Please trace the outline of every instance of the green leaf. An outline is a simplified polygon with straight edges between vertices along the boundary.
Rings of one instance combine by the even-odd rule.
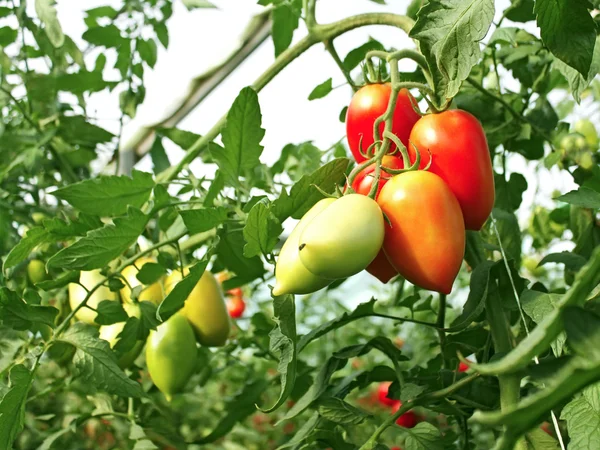
[[[222,132],[222,139],[224,146],[223,151],[210,151],[227,181],[234,186],[238,185],[240,176],[260,163],[259,158],[264,148],[260,144],[265,131],[261,126],[261,113],[257,94],[250,86],[241,90],[229,111],[226,125]]]
[[[542,39],[551,52],[558,58],[576,70],[585,77],[588,75],[593,57],[596,34],[596,26],[587,8],[588,2],[584,0],[536,0],[534,10],[540,30]]]
[[[169,34],[167,26],[164,22],[159,22],[154,24],[153,23],[154,30],[159,41],[163,46],[165,49],[168,48],[169,42]]]
[[[343,65],[346,70],[350,71],[357,67],[365,58],[366,54],[370,51],[375,50],[379,50],[384,51],[385,49],[381,43],[371,38],[364,44],[350,51],[346,56],[343,61]]]
[[[13,444],[24,425],[26,400],[33,381],[33,374],[24,366],[20,364],[14,366],[10,371],[10,385],[9,389],[0,402],[0,448],[7,449],[13,448]]]
[[[524,312],[537,324],[543,321],[545,317],[555,312],[561,299],[561,296],[557,294],[550,294],[532,290],[525,290],[521,295],[520,301]],[[563,354],[563,349],[566,339],[566,334],[562,331],[551,345],[555,356],[558,357]]]
[[[171,165],[170,161],[162,143],[162,137],[157,136],[154,141],[152,146],[149,151],[150,155],[153,165],[153,172],[157,174],[169,168]]]
[[[575,100],[579,103],[583,92],[588,87],[600,70],[600,35],[596,37],[593,56],[589,71],[586,75],[582,75],[578,71],[557,58],[555,58],[552,64],[553,68],[556,68],[566,79]]]
[[[120,30],[113,24],[106,26],[101,26],[90,28],[82,34],[82,38],[91,44],[98,46],[103,46],[108,48],[124,46],[125,39],[121,36]]]
[[[8,26],[0,27],[0,46],[5,47],[11,44],[16,41],[18,34],[18,30],[12,28]]]
[[[142,398],[145,394],[140,385],[132,380],[118,367],[116,357],[108,343],[98,337],[98,330],[93,326],[78,322],[68,329],[57,341],[73,345],[77,350],[73,361],[82,380],[103,391],[123,397]]]
[[[512,259],[520,266],[521,252],[521,233],[518,221],[515,214],[510,212],[494,208],[493,215],[500,239],[500,243],[505,251],[507,258]],[[499,244],[497,236],[494,233],[490,243],[495,245]]]
[[[70,283],[75,283],[79,281],[80,273],[79,271],[70,271],[65,273],[54,279],[44,281],[36,283],[36,287],[45,291],[48,291],[66,286]]]
[[[4,268],[9,268],[17,265],[26,260],[37,246],[47,242],[52,242],[50,235],[47,230],[41,227],[35,227],[28,230],[24,238],[20,240],[17,244],[9,253],[4,263]]]
[[[346,158],[338,158],[324,165],[311,174],[303,176],[292,188],[289,194],[284,190],[279,198],[273,202],[272,210],[276,217],[282,222],[290,216],[298,220],[317,202],[324,197],[315,186],[328,193],[333,192],[335,187],[344,180],[345,174],[350,161]]]
[[[57,134],[66,141],[70,143],[95,149],[97,144],[109,142],[113,139],[114,135],[106,130],[87,121],[86,117],[77,115],[75,116],[65,116],[60,118],[60,127]]]
[[[295,301],[293,295],[274,297],[273,305],[276,328],[269,333],[270,341],[269,347],[272,352],[279,355],[278,372],[280,373],[281,385],[281,390],[279,398],[272,407],[265,409],[260,408],[264,413],[269,413],[279,408],[285,402],[292,392],[294,387],[297,374],[296,370],[297,366],[297,330],[296,332]]]
[[[583,256],[570,252],[565,251],[558,253],[552,253],[547,255],[539,262],[538,266],[541,266],[547,263],[560,263],[564,264],[566,269],[574,271],[577,271],[582,268],[585,264],[586,260]]]
[[[569,402],[562,410],[560,418],[566,421],[570,440],[569,445],[569,449],[578,450],[585,450],[600,447],[600,384],[595,384],[584,389],[582,393],[574,399]]]
[[[333,89],[332,84],[332,78],[329,78],[324,82],[315,87],[311,92],[308,97],[309,101],[322,98],[328,95]]]
[[[251,258],[245,257],[243,251],[246,244],[244,239],[242,230],[235,230],[225,227],[219,235],[220,239],[216,251],[219,261],[224,267],[240,276],[248,277],[250,281],[261,276],[264,272],[264,267],[260,258],[256,256]]]
[[[170,292],[159,306],[156,312],[156,316],[161,322],[165,321],[183,307],[184,303],[203,275],[209,260],[203,259],[190,268],[189,274],[179,281],[171,292]]]
[[[593,209],[600,209],[600,193],[594,190],[587,187],[580,187],[579,189],[572,191],[558,197],[555,197],[555,200],[562,201],[577,206]]]
[[[420,9],[417,20],[410,33],[410,37],[419,40],[421,50],[427,59],[430,66],[434,72],[439,71],[443,78],[443,86],[436,86],[436,90],[444,86],[443,98],[452,98],[457,94],[462,82],[469,76],[472,68],[481,58],[480,42],[488,32],[494,16],[494,0],[431,0]]]
[[[511,5],[505,12],[506,18],[514,22],[523,22],[523,23],[535,20],[534,7],[534,0],[512,0]]]
[[[136,47],[139,54],[143,61],[146,62],[149,67],[153,68],[157,61],[157,53],[158,51],[156,43],[153,39],[145,40],[140,38],[136,41],[137,45]]]
[[[180,211],[180,214],[190,234],[195,234],[205,232],[221,225],[227,218],[228,209],[224,207],[214,207],[212,208],[205,208]]]
[[[185,5],[188,10],[190,10],[198,8],[215,8],[217,7],[210,2],[211,1],[205,0],[183,0],[183,4]]]
[[[364,421],[370,414],[360,409],[355,407],[339,398],[328,398],[319,402],[318,409],[320,415],[326,420],[343,425],[358,425]]]
[[[55,325],[54,321],[58,313],[57,309],[51,306],[44,306],[26,303],[14,292],[5,287],[0,287],[0,320],[3,325],[18,330],[25,330],[31,328],[32,324],[37,323],[44,324],[53,328]]]
[[[54,6],[57,2],[54,0],[35,0],[35,10],[38,17],[45,26],[44,30],[53,46],[58,48],[64,44],[65,38],[60,24],[58,20],[56,10]]]
[[[76,208],[88,214],[102,216],[113,216],[125,214],[129,206],[140,209],[148,199],[155,185],[151,174],[134,170],[131,178],[127,176],[103,176],[93,179],[86,180],[55,190],[51,194],[67,202]]]
[[[136,278],[144,285],[148,286],[158,281],[162,276],[166,275],[166,270],[161,264],[150,262],[143,265],[137,273]]]
[[[485,261],[479,265],[472,271],[470,282],[470,288],[466,303],[464,304],[462,314],[453,321],[451,327],[446,331],[455,332],[464,329],[470,325],[482,312],[485,306],[485,301],[488,294],[488,287],[490,279],[490,272],[494,264],[490,261]]]
[[[138,209],[130,207],[127,216],[114,219],[114,225],[110,224],[98,230],[93,230],[70,246],[61,250],[48,260],[47,266],[76,270],[90,270],[104,267],[111,261],[119,256],[135,243],[150,219]]]
[[[279,236],[283,230],[282,225],[272,212],[268,201],[260,201],[253,206],[248,215],[243,231],[244,238],[246,242],[244,249],[244,256],[248,258],[263,254],[268,254],[272,251],[279,240]]]
[[[405,450],[444,450],[444,444],[441,438],[440,431],[430,423],[426,422],[421,422],[411,429],[405,429],[406,435],[404,446]]]
[[[201,138],[201,136],[192,132],[175,128],[164,128],[162,127],[157,129],[157,135],[166,137],[167,138],[180,147],[185,150],[189,149],[192,145]]]
[[[595,363],[600,363],[600,317],[591,311],[576,307],[567,307],[563,314],[565,329],[569,346],[575,353],[584,358]]]
[[[299,13],[294,6],[295,5],[286,2],[278,5],[272,10],[272,35],[275,51],[275,56],[279,56],[284,51],[288,48],[292,41],[293,35],[299,24]]]
[[[128,320],[128,316],[121,303],[116,301],[107,300],[103,300],[98,304],[97,311],[97,317],[95,318],[95,322],[100,325],[108,325],[120,322],[124,322]]]

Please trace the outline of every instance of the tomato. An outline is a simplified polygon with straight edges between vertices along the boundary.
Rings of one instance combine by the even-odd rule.
[[[118,297],[117,293],[113,292],[106,286],[102,285],[92,294],[86,304],[92,308],[96,309],[101,302],[105,300],[118,301]],[[80,284],[70,283],[68,287],[69,297],[69,301],[72,311],[85,299],[87,292]],[[90,290],[105,278],[98,269],[91,271],[81,271],[79,282],[89,290]],[[82,307],[74,316],[80,321],[94,325],[97,325],[95,321],[97,314],[95,311],[86,307]]]
[[[400,416],[396,421],[396,424],[402,427],[407,428],[414,428],[419,421],[417,415],[412,411],[408,411]],[[398,411],[402,405],[401,401],[397,401],[393,406],[392,409],[394,413]]]
[[[391,450],[402,450],[401,447],[397,446],[395,446],[390,449]]]
[[[146,354],[146,361],[149,373],[155,385],[164,394],[168,401],[171,401],[173,395],[181,391],[184,387],[193,373],[197,357],[196,341],[192,327],[186,318],[180,313],[176,313],[150,333],[147,341]]]
[[[355,93],[348,108],[346,120],[346,131],[350,150],[358,163],[367,160],[361,153],[360,145],[362,140],[362,149],[364,153],[374,141],[373,134],[375,120],[384,114],[388,106],[391,92],[391,86],[388,82],[384,84],[367,84]],[[414,110],[412,104],[416,105],[416,101],[407,89],[401,89],[397,97],[397,101],[393,116],[392,133],[396,135],[404,145],[408,146],[409,135],[414,124],[420,119],[420,115]],[[384,124],[383,121],[378,129],[383,133]],[[396,147],[392,144],[390,148],[390,152],[394,151]]]
[[[551,423],[547,421],[544,421],[540,426],[541,429],[546,433],[551,436],[555,435],[554,434],[553,431],[553,427]]]
[[[458,372],[460,373],[465,372],[469,370],[469,365],[461,361],[459,364],[458,368]]]
[[[119,322],[109,325],[104,325],[99,328],[99,335],[100,339],[106,340],[112,349],[120,339],[119,336],[125,326],[125,322]],[[118,365],[123,369],[128,368],[134,362],[141,352],[144,345],[144,341],[137,341],[131,349],[120,356],[118,360]],[[129,315],[140,318],[141,312],[139,307],[137,304],[129,306],[135,306],[135,309],[131,308],[128,311]]]
[[[397,400],[389,398],[388,395],[389,388],[392,382],[381,382],[378,387],[377,396],[380,403],[386,406],[393,406],[396,404]]]
[[[48,279],[49,277],[46,271],[44,262],[38,259],[33,259],[28,263],[27,267],[27,271],[28,277],[31,283],[34,284],[41,282]]]
[[[490,214],[494,204],[495,193],[492,164],[485,134],[481,125],[475,117],[463,110],[449,110],[438,114],[430,114],[423,117],[416,123],[410,134],[411,145],[409,151],[412,161],[415,155],[415,146],[421,154],[421,168],[425,167],[432,158],[429,172],[439,175],[446,183],[459,202],[463,214],[466,230],[479,230],[483,226]]]
[[[301,262],[299,254],[299,237],[306,227],[308,223],[335,201],[335,199],[329,198],[325,198],[316,203],[300,220],[283,245],[276,262],[275,272],[276,282],[272,292],[273,296],[278,296],[286,294],[306,294],[314,292],[330,284],[332,280],[319,277],[310,272]]]
[[[246,307],[244,300],[242,296],[238,296],[236,295],[227,300],[227,307],[229,314],[232,318],[237,318],[241,317]]]
[[[582,119],[577,121],[574,125],[574,130],[584,136],[587,144],[593,148],[598,148],[599,139],[597,131],[594,125],[590,120],[586,119]]]
[[[243,297],[243,290],[239,287],[238,287],[227,291],[226,295],[233,297]]]
[[[383,248],[389,260],[402,276],[412,283],[427,289],[447,294],[451,291],[453,282],[461,266],[465,248],[465,227],[459,204],[449,188],[438,175],[420,170],[399,174],[388,181],[378,198],[378,202],[389,221],[385,223],[385,237]]]
[[[398,274],[398,272],[392,265],[389,261],[383,250],[380,250],[375,258],[369,265],[366,269],[368,273],[369,273],[378,279],[384,284],[388,282]]]
[[[300,236],[300,260],[309,271],[320,277],[332,279],[349,277],[365,269],[375,258],[381,247],[384,236],[384,222],[381,210],[377,203],[370,198],[359,194],[350,194],[337,199],[311,221],[307,225]]]
[[[131,297],[131,289],[132,289],[142,284],[137,278],[138,268],[141,269],[144,264],[157,262],[153,258],[147,257],[143,257],[138,259],[134,265],[127,266],[121,273],[123,277],[128,281],[120,291],[123,301],[127,303],[132,303],[133,301]],[[149,286],[145,286],[138,296],[138,301],[148,301],[158,305],[161,303],[164,298],[163,288],[161,279]],[[131,288],[127,285],[128,282]]]
[[[206,346],[223,346],[230,335],[230,320],[221,287],[211,272],[205,271],[203,275],[186,300],[183,308],[182,313],[190,322],[196,334],[199,343]],[[165,279],[165,288],[167,295],[182,278],[181,271],[175,270]],[[187,266],[184,270],[185,276],[190,272]]]
[[[366,196],[369,195],[374,178],[374,174],[376,166],[374,162],[358,173],[352,183],[352,188],[358,193]],[[404,168],[402,158],[397,156],[385,155],[382,160],[382,166],[392,169],[400,169]],[[382,170],[380,172],[380,177],[376,198],[385,184],[393,176]]]

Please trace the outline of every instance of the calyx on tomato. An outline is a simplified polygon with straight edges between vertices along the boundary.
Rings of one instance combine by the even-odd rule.
[[[331,198],[325,198],[316,203],[302,218],[298,223],[287,239],[282,248],[277,259],[275,270],[276,282],[272,292],[273,296],[278,296],[288,294],[306,294],[314,292],[330,284],[332,280],[317,276],[308,270],[300,260],[299,249],[300,244],[299,239],[301,234],[309,223],[319,214],[332,204],[336,200]]]
[[[344,278],[355,274],[363,270],[374,260],[382,245],[384,235],[383,216],[380,208],[374,200],[359,194],[348,194],[336,200],[309,222],[301,234],[299,240],[300,244],[299,249],[300,259],[306,268],[316,276],[329,279]]]
[[[350,149],[357,162],[362,162],[367,159],[361,152],[361,146],[364,153],[374,141],[373,135],[375,120],[383,115],[387,109],[391,93],[391,83],[379,83],[365,85],[355,93],[349,105],[346,120],[346,132]],[[393,115],[393,123],[391,132],[397,136],[405,146],[408,146],[409,135],[414,124],[419,120],[420,116],[412,106],[417,104],[414,98],[407,89],[401,89],[398,94],[396,106]],[[383,134],[384,122],[379,125],[379,132]],[[391,145],[390,153],[396,149],[395,145]]]
[[[413,161],[417,149],[421,155],[420,167],[424,168],[431,162],[428,171],[441,177],[448,186],[460,204],[466,229],[471,230],[479,230],[484,225],[492,210],[495,198],[495,191],[492,164],[484,130],[478,120],[468,112],[460,110],[448,110],[442,113],[423,116],[413,127],[410,136],[409,156]]]

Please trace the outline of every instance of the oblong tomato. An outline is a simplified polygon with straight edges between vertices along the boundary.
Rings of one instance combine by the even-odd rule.
[[[120,291],[122,299],[126,303],[133,303],[131,296],[131,289],[142,284],[137,278],[138,268],[141,269],[145,263],[156,263],[156,260],[150,257],[143,257],[136,260],[135,265],[126,266],[120,274],[128,281]],[[162,279],[148,286],[144,286],[137,299],[139,302],[144,301],[148,301],[158,305],[161,303],[164,298]]]
[[[360,147],[362,137],[362,148],[365,152],[374,141],[373,136],[375,120],[384,114],[387,108],[391,93],[391,85],[387,83],[365,85],[354,94],[348,108],[346,120],[346,130],[349,147],[356,161],[360,163],[367,159],[362,155]],[[414,110],[413,105],[417,104],[414,98],[407,89],[401,89],[398,95],[393,117],[392,133],[396,135],[404,145],[408,146],[409,135],[414,124],[420,119],[420,115]],[[383,121],[379,128],[381,134],[384,129]],[[390,148],[390,152],[394,151],[396,147],[392,144]]]
[[[458,201],[440,177],[432,173],[420,170],[399,174],[388,181],[382,190],[377,201],[390,222],[385,222],[385,236],[383,249],[388,259],[401,275],[414,284],[426,289],[448,294],[461,266],[465,248],[465,232],[464,221]]]
[[[80,284],[72,283],[68,284],[69,302],[72,310],[74,310],[83,302],[87,295],[86,289],[90,290],[105,278],[98,269],[90,271],[81,271],[79,281]],[[75,316],[78,320],[93,325],[98,325],[95,321],[97,314],[96,310],[101,302],[105,300],[118,301],[118,294],[111,291],[107,286],[102,285],[92,293],[86,304],[91,308],[84,307],[78,310]]]
[[[479,230],[487,220],[494,206],[495,193],[492,164],[484,130],[478,120],[468,112],[460,110],[450,110],[440,113],[423,116],[413,127],[410,136],[409,154],[414,161],[415,146],[421,154],[420,168],[426,167],[432,157],[429,172],[439,175],[448,185],[461,206],[466,229]]]

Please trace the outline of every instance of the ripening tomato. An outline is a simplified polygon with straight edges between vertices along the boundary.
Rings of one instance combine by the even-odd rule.
[[[459,364],[458,368],[458,372],[460,373],[465,372],[469,369],[469,365],[461,361]]]
[[[346,120],[346,131],[350,149],[357,162],[362,162],[367,159],[361,153],[360,144],[364,153],[374,141],[373,134],[375,120],[384,114],[387,108],[391,92],[391,86],[388,82],[383,84],[367,84],[355,93],[348,108]],[[393,117],[392,133],[396,135],[404,145],[408,146],[409,135],[414,124],[421,118],[412,106],[417,104],[414,98],[407,89],[401,89],[398,95]],[[394,151],[396,147],[393,143],[390,147],[390,152]],[[383,121],[379,128],[382,134],[384,129]]]
[[[359,194],[348,194],[334,201],[313,219],[301,233],[299,251],[301,262],[308,270],[319,277],[333,279],[349,277],[363,270],[374,260],[382,245],[384,236],[384,219],[380,208],[376,202],[370,198]]]
[[[394,406],[397,401],[388,397],[388,394],[389,388],[392,383],[393,382],[381,382],[378,387],[377,395],[380,403],[387,406]]]
[[[416,414],[412,411],[408,411],[400,416],[396,421],[396,424],[402,427],[407,428],[411,428],[415,427],[419,420]],[[401,401],[396,401],[393,406],[392,409],[394,413],[398,411],[402,405]]]
[[[229,314],[232,318],[237,318],[241,317],[246,307],[243,297],[237,295],[232,297],[227,300],[227,307]]]
[[[418,170],[397,175],[387,182],[378,198],[378,203],[390,222],[385,222],[385,237],[383,248],[389,260],[402,276],[412,283],[426,289],[448,294],[461,265],[465,248],[465,229],[462,214],[457,200],[448,187],[439,176],[429,172]]]
[[[86,298],[87,294],[86,289],[91,290],[100,282],[105,278],[98,269],[91,271],[81,271],[79,280],[80,284],[70,283],[68,287],[69,297],[69,302],[72,310],[75,310],[78,306]],[[83,307],[78,310],[75,316],[79,321],[94,325],[99,325],[94,321],[97,315],[96,310],[101,302],[105,300],[118,301],[117,293],[113,292],[106,286],[102,285],[93,292],[86,304],[91,308]]]
[[[189,321],[193,328],[199,343],[205,346],[223,346],[228,339],[231,329],[230,319],[220,285],[210,271],[206,270],[187,298],[181,312]],[[165,290],[168,295],[182,278],[182,270],[174,270],[165,280]],[[183,272],[186,277],[189,272],[189,267],[185,267]]]
[[[416,147],[421,154],[421,169],[432,159],[429,171],[441,177],[448,186],[460,204],[464,219],[466,230],[479,230],[483,226],[490,214],[494,204],[495,192],[492,164],[485,134],[481,124],[473,115],[461,110],[449,110],[438,114],[430,114],[423,117],[416,123],[411,132],[409,153],[413,161]]]
[[[137,275],[145,263],[157,263],[152,257],[143,257],[136,260],[135,265],[127,266],[121,273],[123,277],[128,281],[120,291],[123,301],[127,303],[132,303],[131,290],[132,289],[142,284],[137,278]],[[138,301],[148,301],[158,305],[161,303],[164,297],[163,286],[162,280],[159,280],[148,286],[144,286],[138,296]]]
[[[352,187],[357,193],[368,196],[370,192],[372,184],[374,180],[374,175],[376,164],[373,163],[358,173],[352,183]],[[393,155],[385,155],[382,160],[382,166],[392,169],[403,169],[403,162],[401,157]],[[380,172],[380,178],[377,192],[375,198],[377,197],[388,180],[393,176],[382,170]]]

